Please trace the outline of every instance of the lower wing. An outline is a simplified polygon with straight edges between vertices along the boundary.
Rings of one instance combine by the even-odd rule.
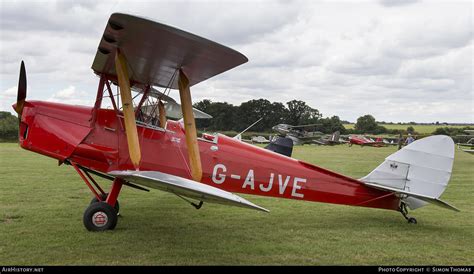
[[[266,212],[270,212],[268,210],[252,203],[243,198],[229,192],[201,183],[181,177],[156,171],[137,171],[128,170],[124,171],[113,171],[108,173],[109,175],[121,178],[127,181],[172,193],[190,198],[208,202],[254,209]]]

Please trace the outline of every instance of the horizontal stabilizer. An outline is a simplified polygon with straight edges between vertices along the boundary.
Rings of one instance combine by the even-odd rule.
[[[409,196],[438,206],[458,212],[460,212],[460,210],[446,202],[434,197],[424,196],[426,195],[417,194],[395,188],[385,186],[377,184],[364,182],[368,186],[369,186],[380,189],[385,190],[391,191],[396,193]]]
[[[451,176],[454,159],[454,142],[449,136],[435,135],[415,141],[398,151],[387,157],[383,163],[366,176],[360,179],[366,185],[390,191],[401,194],[401,200],[409,206],[412,210],[423,206],[429,203],[457,211],[459,210],[445,202],[441,201],[439,198],[447,187]]]
[[[223,204],[254,209],[266,212],[270,211],[252,203],[243,198],[229,192],[201,183],[181,177],[156,171],[136,171],[128,170],[126,171],[114,171],[107,173],[110,175],[121,178],[127,181],[172,193],[206,202]]]

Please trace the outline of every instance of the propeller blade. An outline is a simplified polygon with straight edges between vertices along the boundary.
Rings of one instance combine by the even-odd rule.
[[[120,93],[122,101],[122,105],[124,117],[125,127],[130,158],[136,170],[138,170],[141,157],[141,153],[135,119],[135,115],[133,107],[133,103],[131,93],[129,77],[128,73],[127,64],[125,58],[117,48],[115,59],[115,66],[118,80],[120,88]]]
[[[26,71],[25,66],[23,61],[22,60],[21,64],[19,80],[18,87],[17,96],[16,111],[19,115],[20,118],[21,116],[26,98],[27,88],[27,84]]]

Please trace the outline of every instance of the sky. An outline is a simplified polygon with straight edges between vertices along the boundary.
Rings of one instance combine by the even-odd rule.
[[[99,78],[90,69],[109,16],[115,12],[129,13],[173,26],[228,46],[246,55],[250,62],[191,87],[193,100],[225,101],[237,105],[248,100],[264,98],[272,102],[287,102],[294,99],[305,101],[308,105],[319,110],[326,117],[337,115],[343,120],[354,122],[361,116],[371,113],[377,121],[398,122],[423,122],[474,123],[473,60],[473,1],[384,0],[364,1],[171,1],[120,1],[116,0],[90,1],[20,1],[0,0],[0,111],[12,111],[11,104],[15,102],[20,62],[25,61],[28,80],[28,99],[52,101],[93,106]],[[171,96],[179,100],[178,91],[172,91]]]

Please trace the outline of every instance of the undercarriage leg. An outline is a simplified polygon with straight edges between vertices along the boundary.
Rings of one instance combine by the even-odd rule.
[[[401,202],[400,205],[399,210],[403,216],[408,222],[408,223],[417,224],[417,220],[415,218],[411,217],[408,216],[408,210],[406,204],[403,202]]]
[[[118,212],[119,208],[118,201],[118,197],[123,184],[123,179],[115,178],[112,184],[109,194],[105,194],[99,201],[94,199],[84,212],[83,223],[87,230],[92,231],[99,231],[112,230],[116,227],[118,219]]]
[[[106,199],[106,204],[107,202],[110,206],[114,207],[117,201],[117,199],[123,184],[123,180],[119,178],[115,178],[112,184],[111,190]]]

